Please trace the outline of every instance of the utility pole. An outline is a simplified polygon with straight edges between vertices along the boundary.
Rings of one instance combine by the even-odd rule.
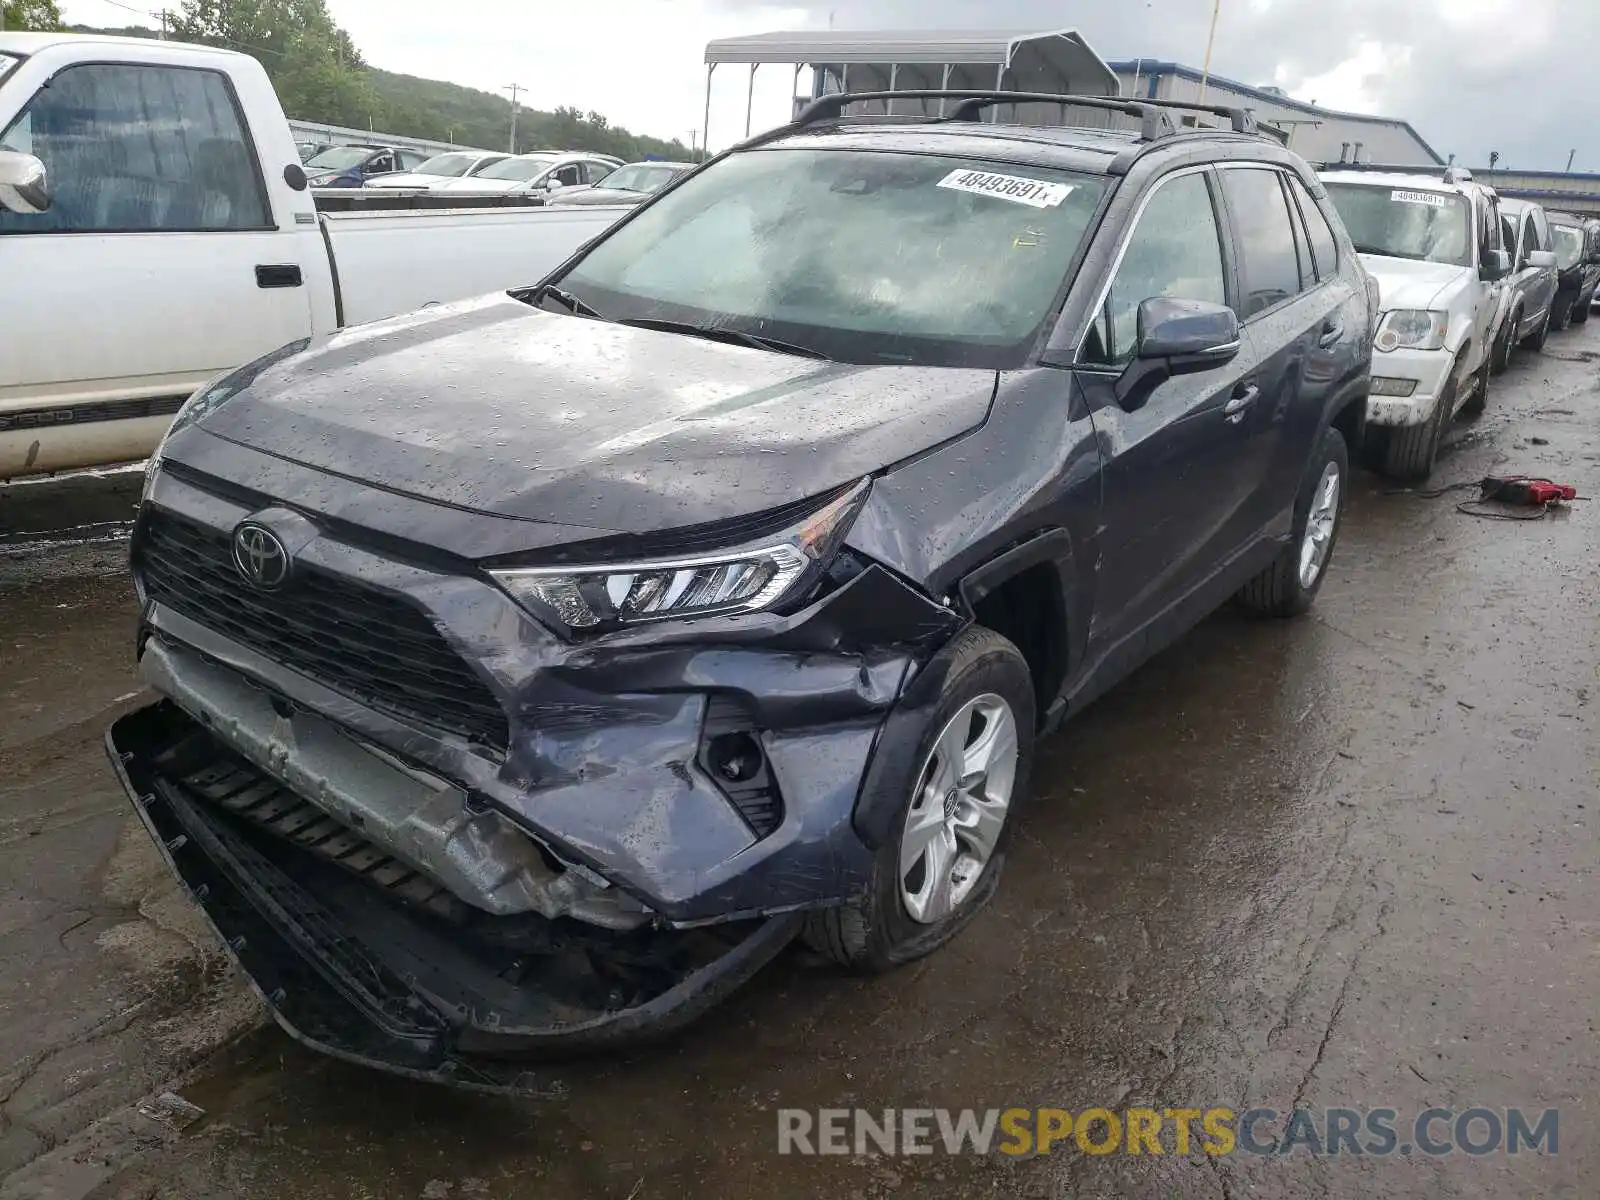
[[[1576,152],[1575,148],[1570,151],[1565,170],[1568,174],[1571,172]]]
[[[1220,12],[1221,0],[1214,0],[1213,9],[1199,88],[1198,102],[1204,104],[1214,43]]]
[[[167,11],[164,9],[153,15],[158,16],[160,21],[160,28],[158,34],[158,40],[166,41],[167,35]]]
[[[510,91],[511,105],[511,115],[509,145],[509,153],[516,154],[516,131],[518,110],[517,99],[519,92],[527,90],[523,85],[514,83],[501,89]]]

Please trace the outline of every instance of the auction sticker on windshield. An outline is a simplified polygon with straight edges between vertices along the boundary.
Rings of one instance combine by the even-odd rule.
[[[1449,203],[1449,199],[1445,195],[1438,193],[1398,190],[1393,190],[1391,194],[1391,201],[1443,207]]]
[[[967,169],[957,169],[939,181],[938,187],[998,198],[1039,208],[1057,207],[1074,190],[1073,185],[1037,180],[1003,174]]]

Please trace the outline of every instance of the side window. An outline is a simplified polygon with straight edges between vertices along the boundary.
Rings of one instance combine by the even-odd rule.
[[[602,161],[591,161],[585,164],[588,183],[597,184],[612,172],[615,168],[613,164]]]
[[[362,165],[361,170],[362,174],[369,175],[389,172],[395,169],[393,155],[389,152],[384,152],[374,156]]]
[[[213,71],[128,64],[88,64],[66,68],[39,91],[0,137],[0,146],[19,149],[24,141],[45,164],[55,199],[45,214],[29,215],[0,212],[0,232],[187,231],[264,228],[271,222],[253,151],[224,75]]]
[[[581,185],[583,181],[583,169],[581,163],[571,163],[558,168],[553,174],[554,178],[558,179],[563,185],[568,187]]]
[[[1082,357],[1084,362],[1117,367],[1131,360],[1136,349],[1138,308],[1144,300],[1160,297],[1227,303],[1219,228],[1206,177],[1196,172],[1158,184],[1129,240],[1102,309],[1085,339]]]
[[[1514,260],[1514,265],[1519,265],[1516,261],[1519,249],[1518,245],[1517,228],[1512,217],[1502,214],[1500,220],[1505,247]]]
[[[1339,271],[1337,241],[1325,215],[1301,180],[1292,175],[1287,177],[1289,184],[1305,223],[1315,260],[1317,278],[1324,281],[1336,276]]]
[[[1532,214],[1528,213],[1524,220],[1522,248],[1524,260],[1530,252],[1544,248],[1540,241],[1537,226]]]
[[[1300,280],[1294,231],[1277,171],[1266,168],[1231,168],[1220,171],[1223,188],[1241,240],[1241,263],[1245,292],[1243,317],[1247,319],[1299,293]]]
[[[413,170],[427,160],[428,156],[419,152],[401,151],[399,169],[408,171]]]

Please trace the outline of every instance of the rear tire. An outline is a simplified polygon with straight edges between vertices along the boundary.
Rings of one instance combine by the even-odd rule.
[[[1581,303],[1574,306],[1571,316],[1572,323],[1576,325],[1585,325],[1590,317],[1593,300],[1588,303]]]
[[[875,857],[872,883],[866,897],[853,903],[808,914],[803,936],[810,947],[840,965],[862,973],[879,973],[930,954],[954,937],[985,905],[996,891],[1017,809],[1027,798],[1036,730],[1034,688],[1026,661],[1013,643],[990,629],[973,625],[958,637],[940,697],[930,710],[917,752],[903,778],[882,780],[883,786],[900,792],[899,811]],[[974,765],[988,735],[1004,736],[1008,715],[1015,744],[1014,767],[996,757],[994,771]],[[974,845],[988,841],[987,857],[973,876]],[[971,768],[959,786],[948,777],[947,765]],[[942,826],[955,832],[920,839],[918,832]],[[1001,819],[997,829],[985,827],[997,811]],[[955,880],[941,898],[938,887]],[[1003,785],[1005,804],[996,806]]]
[[[1348,448],[1340,431],[1326,427],[1306,471],[1296,502],[1292,538],[1272,564],[1242,587],[1235,598],[1246,611],[1262,616],[1289,617],[1305,613],[1312,605],[1328,572],[1346,504],[1350,476]],[[1314,570],[1307,565],[1314,558]]]
[[[1453,416],[1458,385],[1459,363],[1452,367],[1446,383],[1438,398],[1434,413],[1420,425],[1390,428],[1383,473],[1387,477],[1402,482],[1418,482],[1426,479],[1431,473],[1443,434]]]

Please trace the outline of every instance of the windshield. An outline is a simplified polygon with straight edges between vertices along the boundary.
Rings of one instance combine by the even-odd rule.
[[[372,152],[371,148],[344,146],[329,148],[315,155],[304,164],[308,167],[329,170],[342,170],[361,164]]]
[[[479,155],[464,153],[443,153],[429,158],[413,169],[415,173],[443,177],[458,177],[466,174],[480,159]]]
[[[840,150],[780,149],[738,153],[691,177],[595,245],[564,278],[561,286],[607,319],[674,321],[779,339],[841,361],[1002,367],[1019,364],[1050,312],[1107,182],[1100,176],[942,156]]]
[[[1327,183],[1326,188],[1358,251],[1379,255],[1463,266],[1472,266],[1470,205],[1460,194],[1365,184]]]
[[[473,178],[492,179],[527,182],[544,173],[555,159],[548,156],[507,158],[486,168]]]
[[[21,60],[20,56],[15,55],[8,52],[0,51],[0,79],[3,79]]]
[[[1579,228],[1562,225],[1552,225],[1555,241],[1555,250],[1559,269],[1566,270],[1576,265],[1582,260],[1585,238],[1584,231]]]
[[[641,193],[652,193],[660,189],[684,172],[687,168],[658,164],[636,164],[619,168],[604,178],[602,186],[606,188]]]

